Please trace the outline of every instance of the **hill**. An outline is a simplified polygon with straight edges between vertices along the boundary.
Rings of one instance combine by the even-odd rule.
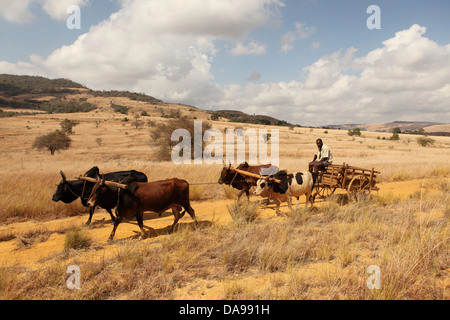
[[[216,111],[212,111],[211,119],[215,119],[224,118],[229,120],[231,122],[235,122],[246,123],[268,125],[284,126],[288,126],[293,125],[285,121],[274,118],[269,116],[261,115],[249,115],[243,112],[235,110],[220,110]]]
[[[272,117],[261,115],[251,115],[238,111],[212,111],[202,110],[192,106],[167,103],[148,95],[126,91],[96,91],[67,79],[50,79],[34,76],[23,76],[0,74],[0,117],[6,117],[18,115],[38,113],[65,113],[88,112],[100,108],[104,111],[108,106],[112,112],[126,114],[133,112],[141,113],[169,118],[179,115],[186,115],[187,110],[192,117],[199,119],[206,119],[217,120],[221,117],[224,121],[269,125],[291,125],[286,122]]]
[[[394,121],[387,123],[365,124],[351,124],[335,125],[329,126],[329,128],[347,130],[352,130],[355,128],[359,128],[363,131],[378,132],[392,132],[394,128],[400,128],[401,132],[410,131],[416,131],[422,129],[429,135],[450,135],[450,124],[430,122],[398,121]]]
[[[83,86],[68,79],[49,79],[37,76],[20,76],[16,75],[0,74],[0,93],[5,96],[14,97],[26,94],[54,94],[69,93],[76,89],[87,89]]]

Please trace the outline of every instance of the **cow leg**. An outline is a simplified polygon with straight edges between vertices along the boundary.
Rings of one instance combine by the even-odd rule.
[[[113,229],[111,233],[109,239],[108,237],[108,242],[112,242],[117,228],[119,224],[123,221],[123,217],[122,216],[118,216],[114,223]]]
[[[172,210],[174,217],[174,222],[169,231],[169,235],[170,234],[174,232],[174,228],[175,226],[178,222],[181,217],[179,210],[177,207],[173,207]]]
[[[189,205],[191,204],[189,204],[185,207],[186,212],[188,212],[194,222],[197,227],[198,225],[198,223],[197,218],[196,218],[194,209]]]
[[[292,210],[292,199],[290,195],[287,196],[287,201],[289,210],[293,211]]]
[[[112,220],[112,223],[110,224],[114,224],[114,223],[116,219],[112,212],[113,211],[109,208],[107,209],[106,209],[110,216]]]
[[[85,222],[85,226],[89,226],[91,222],[92,218],[95,208],[96,207],[90,207],[89,212],[89,217],[86,223]]]
[[[280,210],[279,210],[281,202],[278,198],[277,200],[276,207],[276,211],[275,216],[279,216],[280,214]]]
[[[276,202],[276,209],[275,216],[279,216],[280,212],[279,213],[279,209],[281,202],[278,198],[275,198]]]
[[[312,195],[312,190],[306,194],[306,198],[307,196],[305,206],[306,208],[308,201],[311,205],[311,209],[312,208],[314,204],[314,200],[315,200],[313,196]]]
[[[143,212],[139,212],[136,216],[136,219],[138,223],[141,233],[139,240],[143,240],[141,239],[145,238],[145,234],[143,222]]]

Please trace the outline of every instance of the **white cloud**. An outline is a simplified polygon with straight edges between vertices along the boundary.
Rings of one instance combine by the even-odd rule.
[[[320,42],[313,42],[312,45],[313,48],[316,49],[320,48],[321,44]]]
[[[59,21],[66,20],[68,16],[67,11],[68,7],[73,6],[85,7],[88,4],[89,0],[38,0],[42,5],[45,12],[54,19]]]
[[[328,56],[323,57],[303,70],[304,82],[297,81],[274,83],[250,84],[246,86],[228,86],[224,88],[225,95],[220,108],[242,106],[244,111],[262,113],[305,125],[320,125],[346,123],[370,123],[397,120],[409,120],[448,121],[450,114],[448,103],[450,95],[450,45],[442,46],[425,37],[426,28],[414,24],[411,28],[398,32],[394,37],[383,42],[383,46],[360,58],[355,57],[357,50],[353,48],[338,51]]]
[[[15,1],[7,0],[0,0],[0,17],[10,22],[17,23],[29,23],[33,21],[34,17],[30,7],[34,4],[40,5],[44,11],[51,17],[56,20],[62,20],[67,19],[67,8],[72,5],[76,5],[82,7],[88,4],[89,0],[13,0]]]
[[[32,0],[18,0],[14,1],[6,0],[0,0],[0,16],[7,21],[12,22],[18,23],[22,22],[26,23],[32,20],[33,16],[29,9],[29,6]]]
[[[186,102],[196,104],[218,99],[222,94],[214,80],[211,71],[211,63],[217,51],[214,41],[218,39],[240,41],[254,30],[265,25],[279,17],[278,7],[283,4],[277,0],[231,0],[227,1],[195,0],[184,1],[172,0],[128,0],[122,2],[122,8],[107,20],[91,28],[88,33],[81,35],[73,44],[59,48],[46,57],[33,57],[27,68],[29,73],[55,77],[66,77],[95,89],[124,89],[147,93],[164,100]],[[265,46],[256,42],[251,42],[236,49],[235,54],[261,54]],[[8,70],[13,71],[15,66],[3,64]],[[21,72],[25,68],[17,64],[15,68]]]
[[[256,41],[252,41],[247,45],[245,45],[240,42],[231,50],[230,51],[231,54],[235,56],[246,55],[263,55],[266,53],[266,49],[267,45],[266,44],[262,44]]]
[[[296,22],[295,25],[295,31],[290,31],[282,35],[280,40],[281,44],[281,51],[285,53],[293,49],[296,41],[307,38],[316,32],[316,30],[315,26],[313,26],[309,27],[304,24]]]

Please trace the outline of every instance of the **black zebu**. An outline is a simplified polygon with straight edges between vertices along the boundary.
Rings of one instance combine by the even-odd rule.
[[[56,202],[61,201],[64,203],[71,203],[80,197],[82,206],[89,207],[87,203],[89,197],[95,184],[96,183],[80,180],[74,180],[68,181],[64,173],[61,171],[62,180],[57,187],[55,194],[53,196],[52,200]],[[133,170],[114,172],[103,174],[106,180],[118,182],[122,181],[126,178],[131,177],[136,181],[143,182],[148,182],[147,176],[144,173]],[[95,166],[85,173],[85,177],[96,178],[100,176],[99,168]],[[116,220],[111,210],[116,205],[101,207],[107,210],[110,215],[113,222]],[[85,225],[91,224],[92,217],[96,206],[90,208],[89,213],[89,218]]]
[[[231,163],[228,167],[224,164],[223,168],[220,174],[219,180],[219,184],[223,184],[230,185],[234,188],[240,190],[238,197],[239,198],[245,193],[248,199],[250,195],[249,189],[254,186],[255,186],[258,179],[238,173],[231,167]],[[245,162],[235,168],[240,170],[255,174],[260,174],[260,171],[265,168],[270,168],[273,166],[270,164],[252,166]]]

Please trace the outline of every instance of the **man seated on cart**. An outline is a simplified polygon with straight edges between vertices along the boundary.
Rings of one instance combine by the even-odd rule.
[[[323,143],[322,139],[317,139],[316,142],[317,148],[318,146],[318,151],[316,155],[314,156],[313,161],[309,163],[309,171],[318,174],[319,170],[321,171],[325,171],[327,166],[331,165],[333,161],[333,157],[330,149],[327,145],[323,144]]]

